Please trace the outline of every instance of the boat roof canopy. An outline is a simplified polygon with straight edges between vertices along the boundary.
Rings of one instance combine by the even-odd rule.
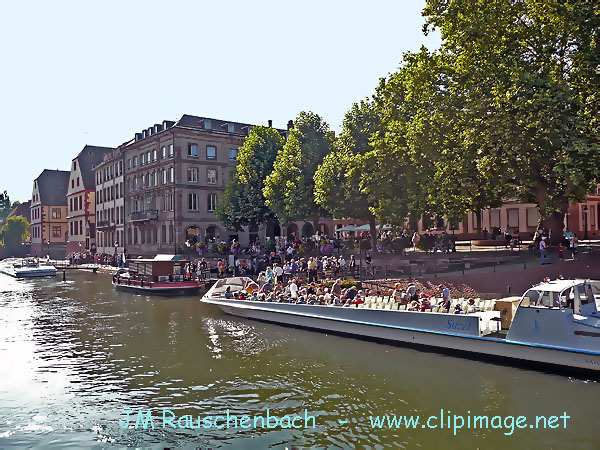
[[[574,280],[573,279],[567,280],[557,279],[555,280],[547,281],[531,287],[530,289],[533,289],[541,291],[554,292],[561,292],[569,288],[582,284],[587,281],[582,279]]]
[[[184,261],[181,259],[181,255],[159,254],[157,254],[154,258],[150,259],[144,258],[133,259],[132,261],[137,262],[146,262],[167,261]]]
[[[181,260],[181,255],[160,254],[157,254],[154,258],[154,260],[159,261],[177,261]]]

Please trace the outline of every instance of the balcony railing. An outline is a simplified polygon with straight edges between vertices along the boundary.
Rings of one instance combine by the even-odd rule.
[[[108,220],[102,220],[97,222],[96,223],[96,227],[99,228],[107,228],[115,225],[110,221]]]
[[[152,210],[148,211],[134,212],[131,215],[131,220],[134,222],[156,220],[158,216],[158,210]]]

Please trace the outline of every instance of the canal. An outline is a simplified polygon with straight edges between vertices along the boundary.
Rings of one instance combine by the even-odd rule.
[[[411,448],[493,448],[510,445],[519,448],[598,448],[597,424],[600,413],[600,384],[594,381],[498,365],[235,318],[226,315],[214,306],[201,304],[197,298],[168,299],[114,292],[108,275],[72,271],[65,283],[58,278],[19,281],[0,274],[0,446],[78,446],[103,445],[134,446],[223,446],[229,444],[246,448],[297,446],[401,446]],[[303,416],[299,429],[251,427],[241,428],[162,428],[162,410],[169,410],[178,418],[185,415],[202,418],[223,415],[266,417],[267,411],[278,418]],[[418,415],[422,421],[416,428],[371,426],[372,417]],[[467,429],[469,415],[501,416],[503,428],[476,429]],[[127,428],[125,410],[144,411],[151,409],[155,427],[134,427],[136,415]],[[465,426],[456,433],[438,424],[441,409],[447,415],[464,415]],[[561,418],[552,429],[542,421],[532,428],[537,416],[557,416],[567,413],[566,429]],[[527,428],[512,427],[509,417],[526,416]],[[422,427],[427,417],[434,415],[439,418],[429,423],[437,428]],[[315,418],[305,427],[305,413]]]

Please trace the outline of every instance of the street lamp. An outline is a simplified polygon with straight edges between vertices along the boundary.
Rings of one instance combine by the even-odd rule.
[[[582,208],[583,212],[584,224],[584,240],[588,240],[588,230],[587,221],[588,209],[587,205],[584,205]]]

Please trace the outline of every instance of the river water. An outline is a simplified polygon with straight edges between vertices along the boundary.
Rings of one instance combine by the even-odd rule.
[[[409,448],[490,448],[513,446],[520,448],[598,448],[600,442],[596,427],[600,414],[600,384],[592,381],[469,360],[382,344],[234,318],[193,298],[166,299],[114,292],[108,275],[72,271],[65,282],[58,279],[18,280],[0,274],[0,446],[88,446],[93,445],[144,446],[237,446],[247,448],[298,446],[401,446]],[[439,416],[442,409],[449,414],[467,415],[501,415],[505,429],[461,429],[455,434],[449,429],[372,427],[370,417],[384,414]],[[267,407],[271,415],[303,418],[299,429],[263,428],[258,420],[256,428],[198,429],[162,427],[163,408],[177,416],[212,417],[228,412],[232,415],[267,416]],[[559,419],[559,428],[511,430],[506,416],[526,416],[528,425],[539,415],[559,416],[566,412],[570,419]],[[155,428],[127,425],[124,410],[150,410]],[[303,423],[306,414],[316,419]]]

